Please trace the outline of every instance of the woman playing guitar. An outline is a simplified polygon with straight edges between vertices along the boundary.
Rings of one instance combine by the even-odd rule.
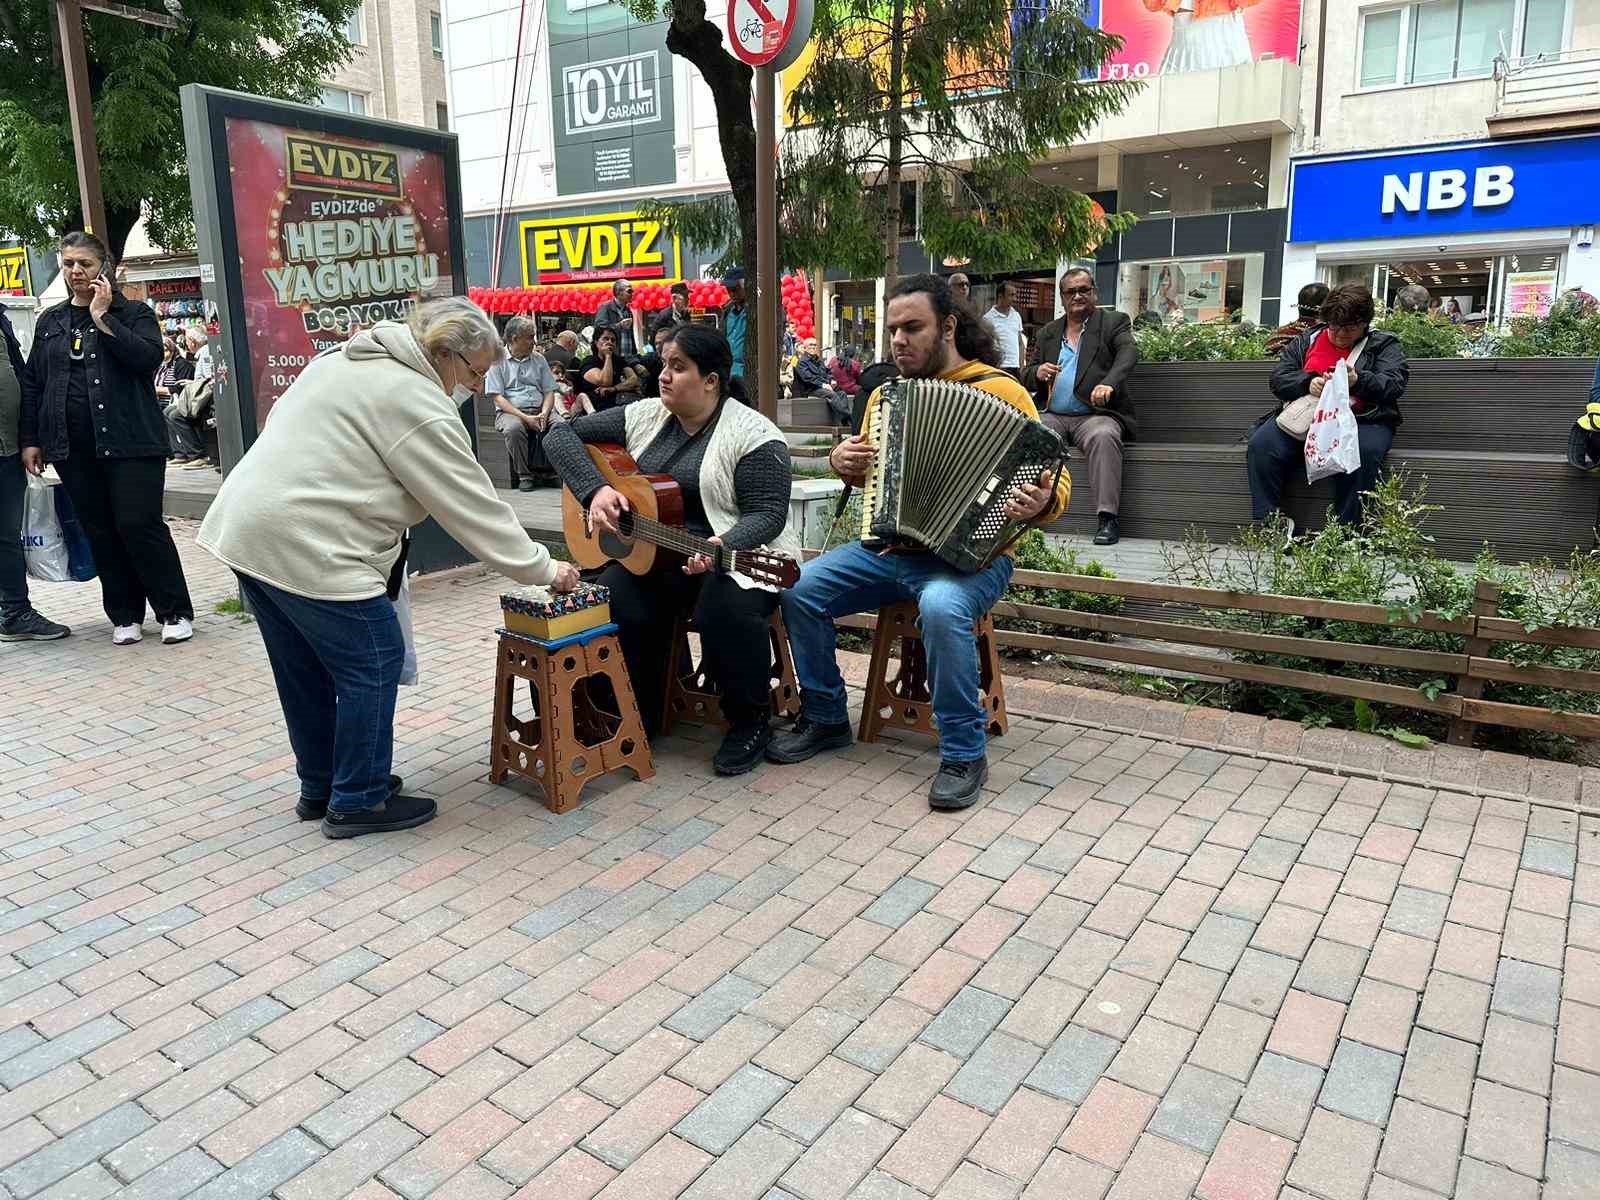
[[[546,437],[545,454],[597,530],[614,532],[628,501],[606,482],[583,443],[621,443],[645,474],[670,475],[682,491],[685,530],[736,551],[763,547],[798,560],[799,540],[788,526],[792,469],[787,444],[779,428],[743,402],[743,386],[731,376],[732,352],[725,337],[701,325],[680,328],[664,346],[659,399],[642,400],[555,426]],[[709,556],[678,557],[662,554],[663,568],[641,577],[613,562],[597,580],[611,590],[611,610],[647,734],[653,738],[660,728],[671,639],[677,617],[692,613],[708,671],[720,683],[722,710],[732,725],[713,761],[719,774],[743,774],[760,761],[769,740],[771,645],[767,623],[778,602],[777,592],[744,574],[714,571]]]

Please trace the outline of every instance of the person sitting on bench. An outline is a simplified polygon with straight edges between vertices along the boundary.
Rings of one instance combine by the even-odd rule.
[[[511,459],[511,469],[521,491],[533,491],[536,485],[535,473],[548,477],[550,472],[540,445],[549,426],[558,388],[557,382],[545,357],[535,349],[536,327],[532,319],[518,315],[508,321],[504,335],[509,354],[492,365],[484,382],[485,393],[496,408],[495,429],[502,435]]]
[[[835,617],[872,610],[894,602],[914,600],[919,607],[934,712],[940,734],[941,765],[928,794],[931,808],[959,810],[975,804],[987,773],[987,719],[980,701],[979,665],[973,626],[1002,596],[1014,570],[1013,558],[1003,554],[977,573],[960,573],[927,550],[876,554],[856,540],[806,563],[796,587],[782,594],[782,605],[802,694],[802,713],[790,729],[774,736],[766,754],[770,762],[796,763],[851,743],[845,685],[836,660]],[[896,364],[906,378],[958,380],[999,398],[1035,420],[1038,415],[1024,387],[999,367],[993,332],[965,305],[956,300],[947,281],[925,273],[902,280],[891,292],[887,307],[887,327]],[[1047,474],[1006,506],[1008,517],[1042,523],[1056,518],[1067,508],[1071,483],[1063,469],[1052,492]],[[832,448],[829,464],[850,486],[861,487],[876,451],[858,434]]]
[[[1402,421],[1399,404],[1408,383],[1409,369],[1400,341],[1394,334],[1369,328],[1376,310],[1371,292],[1362,284],[1347,284],[1332,290],[1321,308],[1321,323],[1301,334],[1283,350],[1269,384],[1280,405],[1260,420],[1248,442],[1247,463],[1253,520],[1261,522],[1280,510],[1284,482],[1294,470],[1304,470],[1304,443],[1279,428],[1275,419],[1284,406],[1307,395],[1318,397],[1340,359],[1348,363],[1351,404],[1357,423],[1361,464],[1357,472],[1333,475],[1335,518],[1356,525],[1362,518],[1362,496],[1379,482],[1395,429]]]

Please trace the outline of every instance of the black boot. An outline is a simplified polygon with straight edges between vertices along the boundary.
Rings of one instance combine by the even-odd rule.
[[[713,759],[713,766],[716,773],[723,776],[735,776],[748,773],[761,761],[773,737],[770,721],[764,717],[757,721],[744,721],[733,724],[725,736]]]
[[[1110,545],[1118,543],[1120,539],[1119,517],[1115,514],[1101,512],[1098,516],[1098,527],[1093,539],[1095,545]]]
[[[930,808],[941,811],[956,811],[971,807],[978,799],[987,774],[987,759],[983,757],[977,760],[962,762],[943,761],[930,787],[929,798]]]
[[[823,725],[802,714],[790,728],[773,735],[765,753],[768,761],[781,764],[793,764],[808,760],[821,751],[848,747],[854,739],[849,722]]]

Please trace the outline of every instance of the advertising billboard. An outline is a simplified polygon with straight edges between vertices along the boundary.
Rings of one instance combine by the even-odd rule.
[[[523,285],[602,282],[623,279],[651,281],[681,278],[682,255],[679,239],[664,232],[660,222],[633,212],[583,215],[526,220],[520,223]]]
[[[1100,28],[1123,37],[1124,46],[1103,65],[1102,79],[1143,79],[1159,75],[1243,65],[1272,58],[1298,61],[1300,0],[1186,0],[1180,12],[1178,0],[1098,0]]]
[[[0,295],[26,296],[32,294],[27,252],[25,247],[0,247]]]
[[[226,127],[233,208],[240,227],[239,263],[249,345],[248,367],[258,425],[311,357],[342,344],[352,333],[382,320],[403,320],[419,299],[451,295],[454,268],[442,154],[339,134],[308,131],[268,121],[229,118]]]
[[[666,46],[667,21],[639,23],[616,0],[549,0],[547,7],[549,41],[552,123],[558,194],[567,195],[675,182],[672,58]]]

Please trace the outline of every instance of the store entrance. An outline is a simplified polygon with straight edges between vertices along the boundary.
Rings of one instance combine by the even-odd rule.
[[[1564,255],[1558,250],[1536,248],[1495,255],[1443,253],[1430,257],[1399,256],[1377,261],[1331,264],[1325,272],[1325,280],[1331,287],[1354,282],[1368,286],[1378,302],[1392,307],[1401,289],[1414,284],[1426,288],[1435,303],[1431,310],[1455,323],[1474,325],[1494,324],[1513,316],[1544,316],[1560,291]]]

